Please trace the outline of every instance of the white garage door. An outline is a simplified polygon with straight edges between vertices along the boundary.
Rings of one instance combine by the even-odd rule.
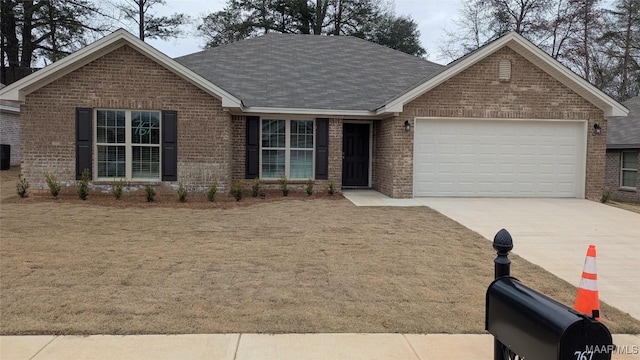
[[[414,171],[414,196],[505,197],[584,197],[584,178],[586,157],[585,122],[551,121],[448,120],[418,119],[415,124]]]

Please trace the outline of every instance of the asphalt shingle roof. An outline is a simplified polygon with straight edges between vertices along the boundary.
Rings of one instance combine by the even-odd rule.
[[[608,119],[607,138],[607,148],[640,148],[640,96],[638,96],[621,103],[629,109],[629,113],[627,117],[613,117]]]
[[[176,61],[242,100],[245,106],[314,109],[354,110],[375,110],[394,98],[444,70],[444,66],[354,37],[281,34],[269,34],[241,41],[177,58]]]

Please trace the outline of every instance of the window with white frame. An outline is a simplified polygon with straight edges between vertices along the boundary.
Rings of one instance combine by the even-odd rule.
[[[95,119],[96,173],[98,179],[117,179],[122,178],[130,180],[160,180],[160,111],[102,110],[96,110]]]
[[[290,179],[307,179],[313,177],[314,161],[314,120],[295,120],[261,119],[261,179],[278,178],[285,176]]]
[[[631,187],[635,188],[637,183],[638,169],[638,151],[621,151],[621,179],[620,183],[622,187]]]

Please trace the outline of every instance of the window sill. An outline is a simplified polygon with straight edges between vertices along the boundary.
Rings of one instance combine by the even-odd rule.
[[[636,192],[638,191],[637,188],[631,187],[620,186],[617,190],[619,191],[628,192]]]
[[[278,179],[260,179],[261,184],[269,185],[272,184],[280,184],[280,180]],[[287,184],[307,184],[308,180],[298,179],[295,180],[287,179]],[[251,179],[246,179],[249,180],[254,181]],[[317,181],[314,178],[313,181]]]
[[[123,185],[127,186],[156,185],[161,185],[162,181],[155,179],[154,180],[150,180],[146,181],[142,180],[122,180],[123,184]],[[114,180],[97,180],[91,181],[92,184],[99,185],[111,185],[115,182],[121,181],[119,180],[121,179],[118,179]]]

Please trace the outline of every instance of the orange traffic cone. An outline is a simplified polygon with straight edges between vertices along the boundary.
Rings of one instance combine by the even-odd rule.
[[[595,245],[589,245],[580,283],[575,304],[574,309],[580,312],[592,316],[595,320],[600,320],[600,314],[599,297],[597,287],[596,254],[596,250]]]

